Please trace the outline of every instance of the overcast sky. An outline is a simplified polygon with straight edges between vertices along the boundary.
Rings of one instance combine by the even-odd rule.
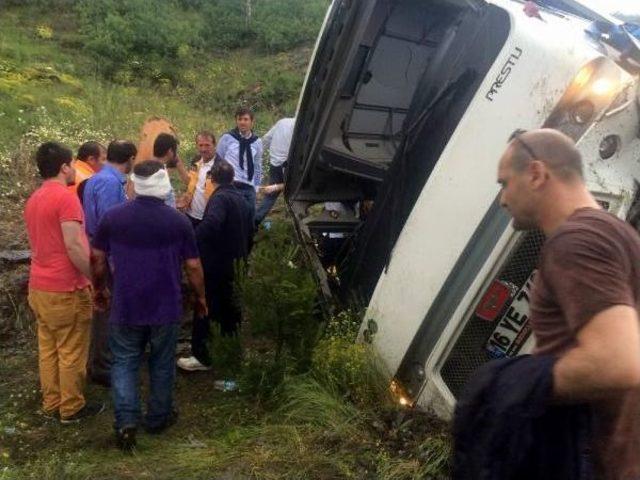
[[[592,5],[599,8],[597,9],[608,11],[608,13],[614,13],[618,11],[623,13],[632,14],[640,14],[640,1],[636,0],[580,0],[583,4]]]

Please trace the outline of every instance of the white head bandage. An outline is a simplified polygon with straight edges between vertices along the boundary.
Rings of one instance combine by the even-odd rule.
[[[136,195],[141,196],[149,196],[158,198],[163,200],[171,193],[171,186],[168,174],[165,169],[161,169],[149,177],[142,177],[132,173],[131,177]]]

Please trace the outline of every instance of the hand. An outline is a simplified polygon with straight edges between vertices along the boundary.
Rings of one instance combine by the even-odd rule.
[[[94,305],[95,310],[99,312],[104,312],[108,310],[110,301],[111,294],[107,288],[103,288],[105,289],[95,291],[93,299]]]
[[[176,208],[181,211],[187,210],[186,209],[189,203],[188,201],[188,197],[186,194],[179,197],[176,201]]]
[[[179,155],[176,154],[172,159],[166,161],[165,165],[167,169],[172,169],[170,170],[184,168],[184,163]]]
[[[370,214],[372,210],[374,205],[374,201],[372,200],[363,200],[361,204],[361,211],[364,216],[366,216]]]
[[[272,184],[274,185],[261,186],[259,189],[260,192],[264,194],[272,194],[278,192],[281,188],[281,184]]]
[[[208,308],[207,303],[205,297],[199,297],[196,299],[195,306],[195,310],[197,315],[201,318],[208,316]]]

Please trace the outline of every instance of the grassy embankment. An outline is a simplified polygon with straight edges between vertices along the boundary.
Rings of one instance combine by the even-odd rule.
[[[245,298],[252,325],[245,325],[245,363],[231,372],[243,381],[241,393],[223,393],[213,390],[212,383],[222,372],[179,376],[177,386],[178,424],[160,437],[139,435],[139,447],[133,456],[125,456],[112,446],[112,409],[78,426],[64,427],[36,416],[39,399],[33,321],[24,303],[25,266],[0,264],[0,479],[215,478],[352,478],[393,479],[444,478],[449,444],[440,427],[422,414],[398,410],[389,402],[378,365],[366,346],[353,344],[358,317],[347,313],[331,321],[324,332],[314,328],[312,356],[300,351],[300,332],[293,325],[285,338],[276,336],[273,325],[281,321],[282,304],[309,319],[313,314],[313,289],[282,214],[272,231],[260,233]],[[184,140],[185,156],[192,150],[191,135],[202,126],[221,132],[229,126],[229,110],[224,108],[243,98],[274,91],[273,78],[296,78],[300,84],[309,47],[270,56],[257,54],[247,49],[206,56],[186,74],[193,81],[187,85],[146,85],[142,82],[123,85],[106,82],[94,72],[92,62],[84,55],[73,17],[55,11],[45,23],[36,11],[18,7],[0,13],[0,249],[27,248],[20,218],[25,199],[36,184],[30,156],[36,144],[47,139],[60,140],[75,148],[86,139],[136,138],[144,118],[158,114],[173,120]],[[277,116],[292,108],[296,97],[281,94],[281,102],[259,111],[257,130],[262,134]],[[274,308],[261,307],[258,299],[250,297],[252,288],[273,288]],[[89,397],[108,400],[108,392],[100,387],[89,387]],[[276,359],[273,344],[283,343],[283,353]]]

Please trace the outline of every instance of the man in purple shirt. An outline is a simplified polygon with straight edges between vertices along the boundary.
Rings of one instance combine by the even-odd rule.
[[[174,209],[165,205],[164,200],[171,188],[168,174],[161,162],[149,159],[135,166],[132,178],[136,195],[134,200],[113,208],[104,214],[92,243],[94,260],[95,302],[98,307],[106,305],[105,276],[108,255],[113,268],[113,284],[109,324],[109,343],[113,357],[111,379],[115,416],[116,439],[122,450],[131,450],[135,445],[135,436],[141,415],[139,392],[139,371],[146,345],[150,344],[149,370],[150,388],[144,428],[150,433],[159,433],[175,422],[177,414],[173,404],[173,391],[175,376],[174,360],[180,320],[182,316],[181,273],[184,264],[190,282],[198,297],[197,309],[200,315],[207,315],[202,269],[193,229],[188,219]]]

